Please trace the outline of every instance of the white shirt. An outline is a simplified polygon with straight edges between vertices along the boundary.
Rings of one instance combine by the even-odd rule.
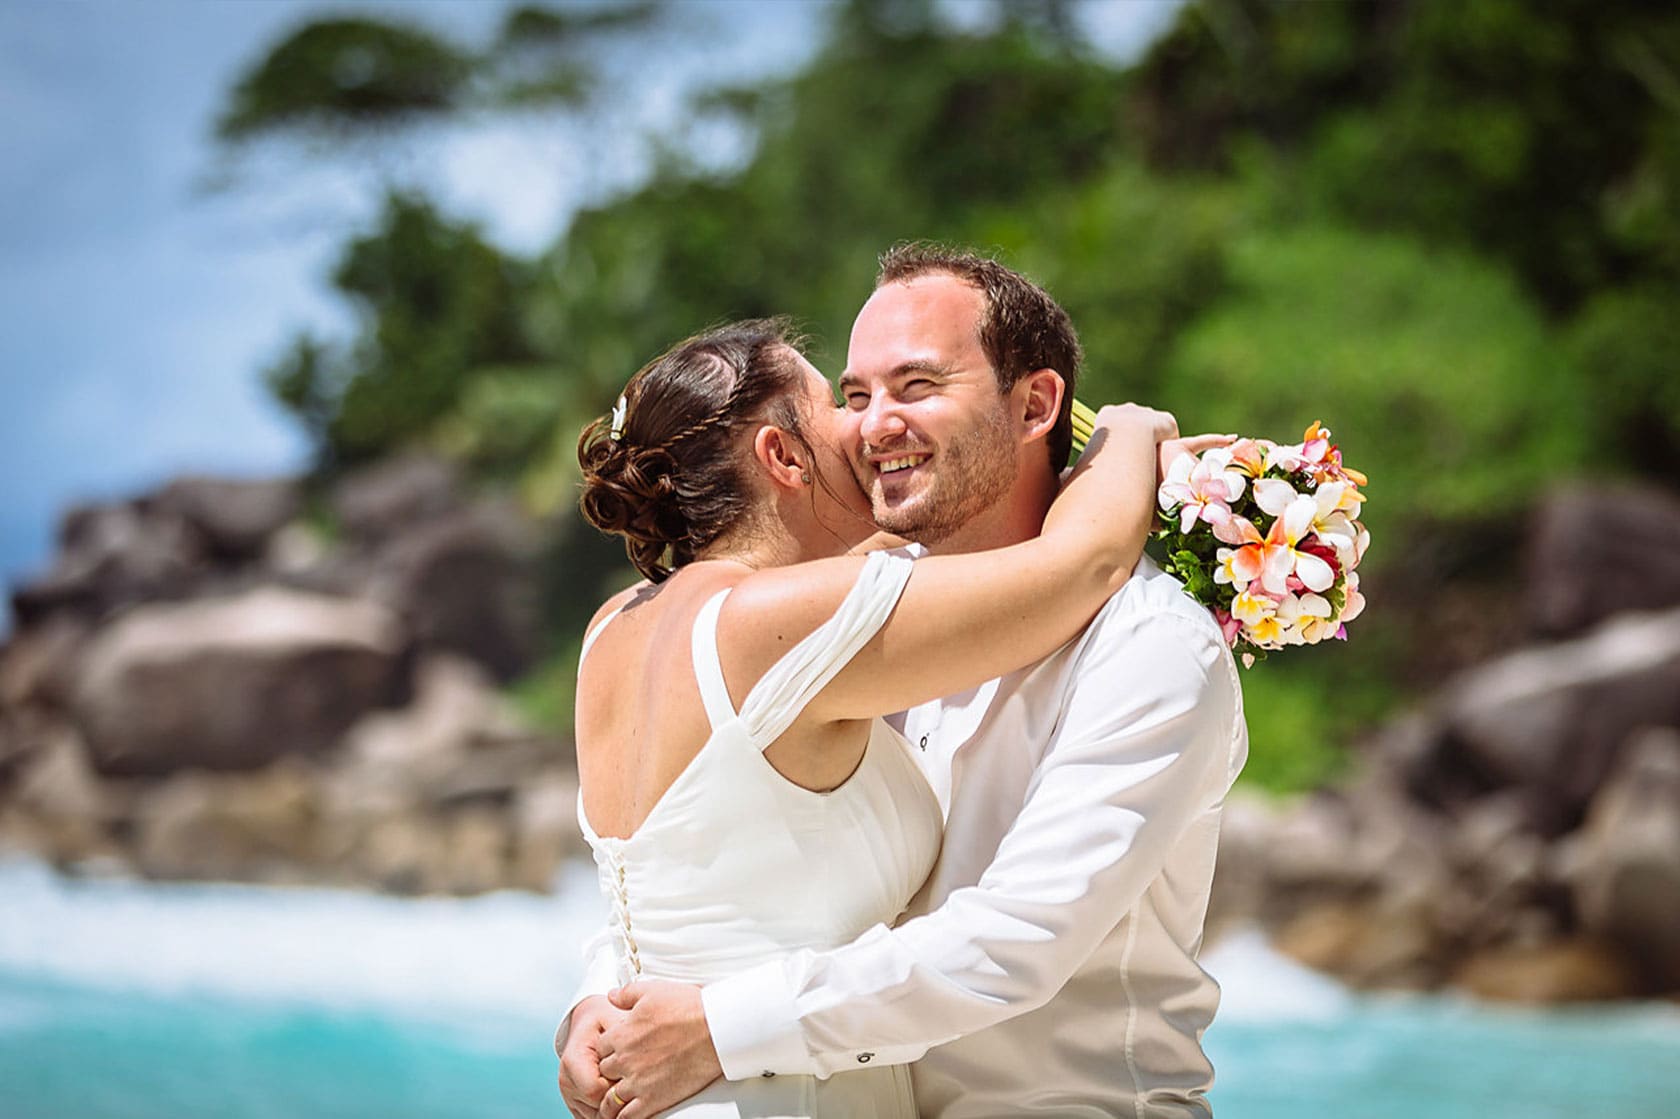
[[[1209,614],[1182,592],[1181,585],[1146,560],[1081,636],[1033,667],[904,714],[903,724],[948,820],[940,860],[899,927],[876,926],[849,945],[828,951],[799,951],[704,987],[706,1018],[726,1076],[738,1080],[773,1073],[831,1074],[863,1064],[913,1062],[919,1111],[928,1119],[1031,1115],[1160,1117],[1207,1116],[1212,1070],[1200,1042],[1218,1003],[1218,986],[1196,963],[1214,864],[1221,807],[1248,753],[1239,682],[1230,654]]]

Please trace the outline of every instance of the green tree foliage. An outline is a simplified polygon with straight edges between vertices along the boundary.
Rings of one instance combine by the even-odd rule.
[[[1342,218],[1446,243],[1466,244],[1510,263],[1548,309],[1567,312],[1598,286],[1646,269],[1672,270],[1672,239],[1660,246],[1616,236],[1617,207],[1633,192],[1674,200],[1676,165],[1657,150],[1680,105],[1680,16],[1673,7],[1634,0],[1565,0],[1541,5],[1515,0],[1394,0],[1378,4],[1300,4],[1277,0],[1207,0],[1190,8],[1138,69],[1137,117],[1146,149],[1158,166],[1228,168],[1245,135],[1297,156],[1300,188]]]
[[[529,285],[526,267],[508,259],[483,240],[474,226],[447,221],[425,199],[395,194],[388,197],[379,229],[348,244],[333,274],[334,286],[356,310],[363,326],[359,338],[342,350],[305,336],[266,375],[277,396],[322,438],[325,462],[355,461],[421,439],[460,402],[473,379],[489,367],[534,363],[536,355],[523,328],[521,312]]]
[[[594,71],[585,54],[603,35],[641,30],[658,24],[664,7],[652,1],[592,10],[524,6],[510,9],[492,43],[479,50],[408,23],[375,18],[327,18],[306,23],[275,44],[235,85],[215,127],[218,138],[228,144],[276,135],[311,136],[341,142],[359,135],[384,134],[425,121],[451,120],[468,111],[581,105],[594,90]]]
[[[274,47],[233,89],[229,104],[216,124],[219,138],[230,141],[247,139],[266,132],[297,129],[342,130],[404,122],[418,115],[436,115],[462,108],[473,68],[472,56],[443,39],[417,29],[368,19],[345,18],[318,21],[304,26]]]
[[[1229,290],[1229,246],[1246,222],[1247,203],[1239,186],[1203,176],[1164,176],[1150,172],[1134,160],[1122,160],[1088,182],[1037,197],[1028,205],[997,209],[976,219],[965,239],[998,247],[1057,296],[1078,326],[1087,358],[1078,392],[1087,401],[1160,400],[1169,355],[1176,337]]]
[[[331,282],[358,313],[360,333],[345,345],[300,335],[265,374],[272,393],[311,433],[322,467],[334,467],[421,440],[445,448],[495,476],[515,476],[551,442],[550,433],[571,416],[564,386],[532,345],[525,325],[532,287],[530,266],[496,250],[474,226],[445,217],[415,185],[394,186],[387,175],[387,197],[376,227],[353,236],[342,252]],[[509,9],[491,43],[478,49],[405,22],[375,18],[329,18],[306,23],[280,40],[236,82],[216,127],[225,154],[235,154],[250,142],[271,137],[312,141],[311,152],[366,151],[361,140],[397,140],[418,125],[458,123],[494,112],[578,110],[597,89],[588,53],[605,36],[658,28],[664,4],[647,0],[592,9],[526,6]]]
[[[1680,293],[1674,287],[1650,281],[1642,286],[1607,290],[1595,296],[1571,324],[1566,335],[1567,349],[1581,372],[1600,454],[1609,460],[1628,462],[1642,473],[1680,486]]]
[[[1544,480],[1575,470],[1583,462],[1585,400],[1570,364],[1557,350],[1539,314],[1504,270],[1465,253],[1433,248],[1405,238],[1314,225],[1246,234],[1230,247],[1231,293],[1179,334],[1165,370],[1159,399],[1203,428],[1246,431],[1288,442],[1319,418],[1335,431],[1348,462],[1371,476],[1366,522],[1375,530],[1420,528],[1433,521],[1471,519],[1522,505]]]

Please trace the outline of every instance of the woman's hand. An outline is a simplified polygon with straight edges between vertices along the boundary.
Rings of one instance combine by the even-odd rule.
[[[1132,402],[1103,406],[1097,413],[1094,430],[1141,425],[1149,430],[1157,444],[1177,439],[1180,435],[1176,418],[1172,413]]]
[[[1196,455],[1213,448],[1230,445],[1240,437],[1234,434],[1206,434],[1184,437],[1178,437],[1174,436],[1159,443],[1159,457],[1157,479],[1157,486],[1164,482],[1174,460],[1184,453]]]
[[[1197,453],[1235,441],[1236,436],[1215,434],[1181,437],[1176,418],[1169,412],[1134,403],[1102,407],[1097,413],[1085,452],[1064,478],[1062,490],[1046,519],[1044,528],[1084,525],[1096,535],[1089,538],[1100,545],[1120,544],[1128,577],[1156,520],[1157,491],[1173,461],[1186,452]]]
[[[1173,461],[1186,452],[1197,455],[1211,448],[1229,445],[1239,437],[1234,434],[1203,434],[1191,436],[1181,436],[1176,418],[1171,412],[1133,403],[1102,407],[1098,412],[1094,428],[1130,426],[1135,429],[1139,426],[1148,427],[1158,447],[1157,485],[1164,481]]]
[[[1085,452],[1062,477],[1063,487],[1088,464],[1090,456],[1113,437],[1136,446],[1139,441],[1146,440],[1154,444],[1156,465],[1155,488],[1164,480],[1173,460],[1186,451],[1194,453],[1233,441],[1236,436],[1216,435],[1180,436],[1177,420],[1171,412],[1129,402],[1124,404],[1104,406],[1097,411]]]

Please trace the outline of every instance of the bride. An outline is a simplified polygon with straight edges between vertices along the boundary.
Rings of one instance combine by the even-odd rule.
[[[878,716],[974,686],[1043,658],[1079,632],[1130,574],[1152,519],[1158,443],[1178,435],[1171,415],[1131,405],[1101,411],[1097,435],[1033,540],[989,552],[915,559],[904,549],[852,554],[874,527],[839,442],[840,415],[827,385],[777,320],[730,324],[682,342],[633,376],[612,416],[593,422],[580,439],[584,515],[602,531],[619,535],[646,581],[612,598],[590,624],[580,665],[576,713],[580,820],[610,906],[620,983],[647,977],[704,983],[797,948],[833,948],[900,914],[927,874],[940,848],[941,814],[906,742]],[[915,1116],[906,1065],[848,1071],[824,1080],[796,1075],[717,1083],[666,1114],[690,1116]],[[1005,395],[1009,423],[1047,434],[1056,421],[1061,394],[1016,388]],[[642,1119],[631,1081],[613,1083],[607,1099],[629,1119]]]

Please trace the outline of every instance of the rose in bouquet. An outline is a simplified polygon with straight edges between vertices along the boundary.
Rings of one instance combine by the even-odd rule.
[[[1346,638],[1345,626],[1364,610],[1357,569],[1370,540],[1358,517],[1364,498],[1365,475],[1344,465],[1330,432],[1315,421],[1296,445],[1246,438],[1196,454],[1184,453],[1171,463],[1157,492],[1162,524],[1153,536],[1165,546],[1165,569],[1182,581],[1187,591],[1212,611],[1228,642],[1248,666],[1271,650]],[[1081,413],[1089,411],[1076,403],[1076,445]]]

